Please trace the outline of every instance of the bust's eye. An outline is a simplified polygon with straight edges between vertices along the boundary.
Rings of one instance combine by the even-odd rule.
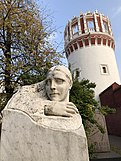
[[[61,84],[63,84],[64,80],[59,78],[57,78],[55,79],[56,83]]]

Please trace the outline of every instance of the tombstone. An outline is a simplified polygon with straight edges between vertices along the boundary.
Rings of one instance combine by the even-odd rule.
[[[97,153],[101,153],[110,152],[110,145],[108,136],[106,124],[104,115],[103,115],[99,112],[98,111],[95,113],[95,117],[96,121],[100,124],[98,125],[101,125],[104,131],[104,133],[100,133],[102,132],[94,125],[92,125],[94,126],[90,125],[90,133],[88,137],[88,144],[91,145],[91,144],[94,145],[94,152]]]
[[[77,109],[73,103],[69,102],[69,91],[72,85],[72,78],[70,73],[68,69],[63,66],[57,66],[50,69],[47,76],[46,80],[39,83],[33,85],[25,86],[19,89],[17,93],[13,95],[13,96],[7,104],[3,113],[2,127],[1,140],[1,161],[62,161],[89,161],[88,152],[87,140],[83,126],[81,117],[79,114]]]

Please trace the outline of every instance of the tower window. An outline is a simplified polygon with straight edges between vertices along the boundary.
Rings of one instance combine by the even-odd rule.
[[[107,22],[104,21],[103,24],[104,24],[105,32],[108,33],[109,33],[109,31]]]
[[[75,24],[72,28],[73,35],[74,34],[78,33],[78,24]]]
[[[94,22],[90,20],[91,21],[87,21],[88,28],[90,32],[94,31]]]
[[[74,72],[74,79],[78,79],[80,76],[80,72],[79,68],[76,68]]]
[[[77,68],[72,72],[74,72],[73,77],[74,79],[78,79],[80,76],[80,72],[79,68]]]
[[[102,65],[101,66],[101,74],[109,74],[108,65],[104,64]]]
[[[107,73],[106,67],[102,67],[103,73]]]
[[[79,70],[76,70],[76,78],[78,78],[80,74]]]

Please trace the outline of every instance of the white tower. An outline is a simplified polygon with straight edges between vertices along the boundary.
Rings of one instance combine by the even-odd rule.
[[[70,65],[72,73],[78,76],[79,80],[83,79],[84,78],[96,83],[95,96],[97,100],[100,93],[114,82],[120,83],[120,79],[117,67],[114,50],[115,46],[111,25],[109,19],[102,14],[95,11],[94,13],[88,12],[85,14],[81,13],[79,17],[73,17],[72,20],[67,23],[64,34],[65,46],[66,56]]]

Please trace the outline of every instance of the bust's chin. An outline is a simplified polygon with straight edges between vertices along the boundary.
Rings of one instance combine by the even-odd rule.
[[[61,102],[69,102],[69,99],[68,98],[60,99],[59,99],[55,97],[54,97],[50,99],[50,101],[54,101]]]
[[[54,95],[48,96],[49,100],[52,101],[65,102],[69,102],[69,92],[66,96],[60,97],[60,96],[56,94]]]

